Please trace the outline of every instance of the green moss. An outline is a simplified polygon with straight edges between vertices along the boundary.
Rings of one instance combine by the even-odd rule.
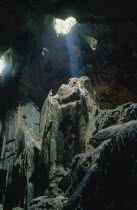
[[[2,78],[3,82],[6,81],[9,77],[13,77],[16,73],[17,69],[18,66],[16,62],[15,64],[16,56],[15,51],[14,49],[10,47],[7,51],[6,50],[2,56],[3,57],[7,64],[6,68],[4,69],[4,73]]]
[[[12,66],[13,64],[13,58],[15,53],[13,49],[10,47],[3,55],[4,58],[7,62],[8,60],[9,65]]]
[[[94,37],[86,36],[86,38],[85,38],[88,43],[89,43],[92,48],[96,48],[97,44],[97,41]]]

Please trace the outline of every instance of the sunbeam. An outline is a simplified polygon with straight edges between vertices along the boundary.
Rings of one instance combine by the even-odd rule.
[[[67,47],[69,55],[70,64],[71,76],[74,77],[78,77],[79,73],[79,65],[78,61],[77,54],[75,46],[75,35],[74,33],[76,32],[68,34],[66,36]]]

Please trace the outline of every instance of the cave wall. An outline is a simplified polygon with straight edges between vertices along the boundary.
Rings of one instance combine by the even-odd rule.
[[[123,23],[112,24],[108,26],[102,25],[103,29],[99,30],[99,26],[97,24],[96,26],[98,30],[91,30],[90,32],[98,41],[96,49],[96,54],[97,62],[95,67],[87,67],[87,74],[90,78],[97,93],[99,102],[101,108],[113,108],[118,105],[133,101],[136,102],[136,66],[137,62],[136,51],[136,39],[134,38],[136,35],[136,24],[129,22],[125,22]]]
[[[29,102],[24,105],[20,105],[15,109],[9,110],[5,117],[1,121],[1,149],[0,168],[1,186],[2,186],[0,191],[1,197],[1,201],[4,205],[6,209],[11,209],[19,205],[21,207],[27,207],[30,201],[34,196],[34,184],[31,180],[35,169],[36,162],[38,158],[41,146],[39,138],[39,119],[40,115],[37,107],[35,107],[33,103]]]

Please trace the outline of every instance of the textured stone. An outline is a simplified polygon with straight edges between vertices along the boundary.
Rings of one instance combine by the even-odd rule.
[[[137,194],[136,169],[137,156],[136,152],[137,144],[137,104],[131,102],[120,106],[112,110],[101,110],[98,106],[96,100],[96,95],[88,77],[82,77],[80,78],[73,78],[69,80],[67,84],[61,86],[56,95],[53,95],[51,90],[45,102],[41,114],[32,102],[21,104],[15,109],[9,111],[4,118],[0,120],[0,150],[1,154],[0,165],[0,200],[6,210],[21,208],[28,210],[39,209],[51,209],[55,210],[68,209],[91,209],[91,205],[96,210],[100,209],[104,210],[108,209],[112,210],[123,209],[136,209],[137,204],[136,199]]]
[[[108,128],[101,130],[102,134],[98,134],[98,139],[93,140],[95,141],[99,139],[101,140],[96,142],[100,144],[96,149],[91,152],[77,155],[73,160],[72,166],[71,183],[71,192],[72,196],[63,210],[70,209],[78,209],[76,208],[85,209],[85,208],[90,209],[91,205],[95,209],[114,209],[112,210],[121,209],[125,209],[128,207],[131,209],[135,209],[137,204],[136,199],[137,191],[135,190],[137,186],[136,177],[136,167],[137,157],[136,153],[137,143],[137,120],[131,120],[128,122],[124,123],[119,126],[111,126],[108,130]],[[132,189],[134,184],[134,190]],[[114,131],[117,129],[117,132]],[[127,203],[125,200],[126,197]],[[94,139],[94,135],[92,138]]]
[[[38,210],[45,209],[49,210],[47,209],[57,210],[61,210],[63,206],[66,202],[66,198],[64,197],[59,196],[54,198],[48,198],[45,196],[41,197],[39,197],[33,200],[32,201],[30,205],[29,210]]]
[[[95,122],[96,124],[97,130],[102,130],[100,129],[106,128],[113,125],[121,124],[128,121],[136,119],[136,105],[137,104],[129,102],[131,103],[124,104],[120,106],[119,105],[116,109],[106,110],[100,110],[95,118]]]
[[[81,77],[80,79],[76,78],[73,78],[69,80],[67,85],[62,85],[56,95],[52,96],[52,92],[50,92],[47,98],[43,107],[41,115],[40,130],[41,139],[43,139],[42,148],[42,156],[50,173],[50,188],[53,193],[52,188],[57,191],[57,181],[59,188],[62,186],[61,182],[69,180],[66,176],[67,176],[71,162],[74,156],[79,153],[84,151],[88,148],[90,135],[94,131],[94,127],[93,118],[96,112],[97,108],[93,91],[90,81],[87,77]],[[54,173],[54,180],[51,179]],[[62,188],[58,190],[61,193]]]
[[[41,148],[41,144],[39,140],[39,120],[40,114],[36,107],[35,107],[33,103],[29,102],[25,105],[21,105],[17,107],[17,108],[13,110],[8,112],[4,120],[1,131],[1,138],[2,142],[0,162],[0,182],[2,183],[1,194],[0,198],[4,203],[5,209],[10,209],[20,204],[20,206],[27,205],[33,197],[35,193],[34,183],[31,182],[31,178],[35,170],[35,166],[36,162],[35,161],[38,157],[39,151]],[[15,198],[14,200],[12,196],[14,194]]]

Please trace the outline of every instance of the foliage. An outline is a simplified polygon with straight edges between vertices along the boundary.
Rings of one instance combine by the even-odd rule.
[[[97,44],[97,41],[94,37],[86,36],[86,40],[90,45],[92,48],[96,48]]]

